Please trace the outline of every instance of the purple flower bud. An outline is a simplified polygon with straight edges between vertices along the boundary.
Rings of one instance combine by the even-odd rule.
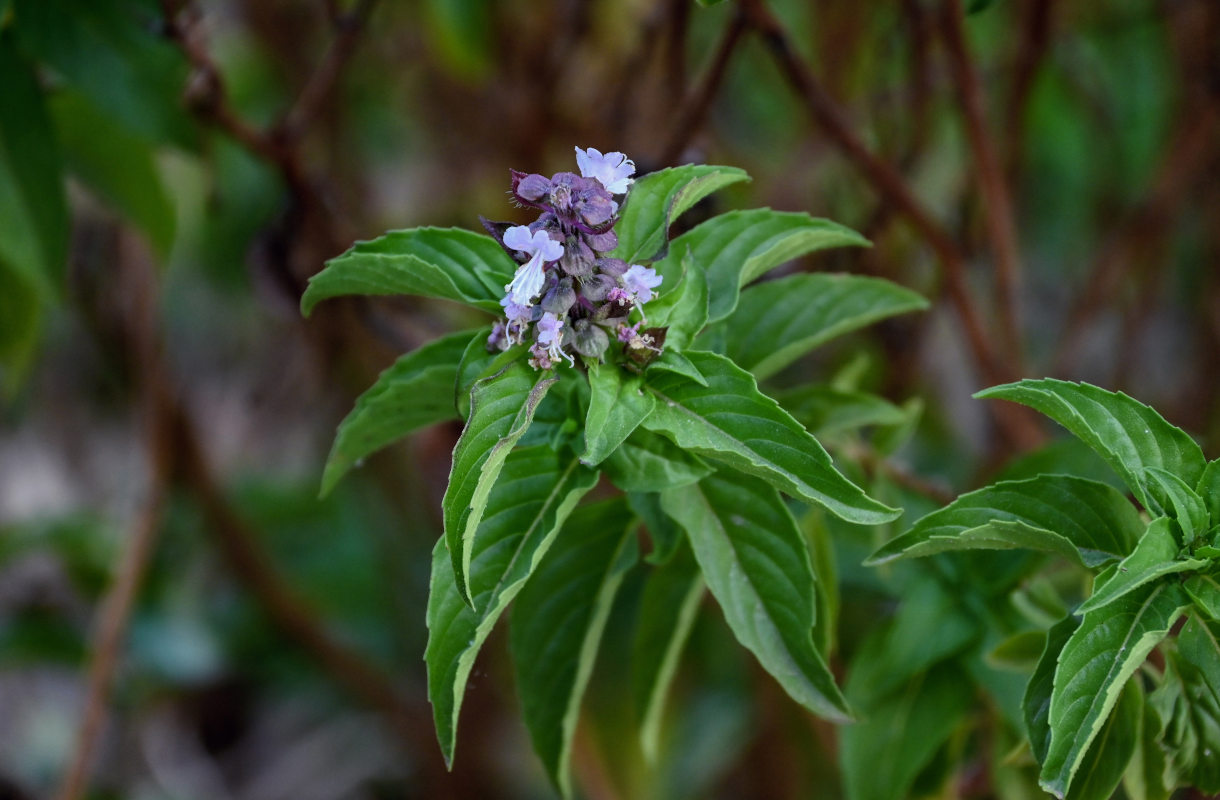
[[[616,285],[615,279],[607,275],[596,274],[581,284],[580,295],[592,303],[600,303],[606,300],[609,293]]]
[[[615,277],[623,276],[628,270],[628,266],[626,262],[620,259],[612,258],[600,258],[596,260],[596,267],[599,272]]]
[[[600,327],[592,324],[586,319],[573,321],[571,328],[570,343],[577,353],[587,358],[595,358],[600,360],[609,346],[609,338],[604,330]]]
[[[534,173],[526,175],[518,180],[515,174],[513,190],[515,195],[522,200],[531,203],[539,203],[547,196],[551,189],[551,181],[542,175]]]
[[[586,278],[592,275],[594,266],[595,256],[593,252],[579,235],[568,239],[564,257],[560,262],[560,267],[566,274],[580,278]]]
[[[587,195],[580,197],[577,205],[580,218],[586,225],[596,228],[602,226],[611,221],[617,209],[617,205],[607,197],[595,192],[589,192]]]
[[[612,230],[608,230],[604,232],[593,234],[584,234],[585,240],[590,248],[599,253],[606,253],[612,251],[618,244],[618,238],[616,233]]]
[[[548,292],[544,296],[540,304],[544,311],[563,316],[576,302],[577,296],[570,279],[564,279]]]

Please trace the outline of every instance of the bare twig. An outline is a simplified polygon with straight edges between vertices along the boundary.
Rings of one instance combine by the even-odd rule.
[[[660,163],[665,165],[674,164],[702,126],[724,78],[730,60],[746,28],[745,16],[739,11],[733,15],[725,30],[708,70],[697,88],[683,104],[677,115],[677,121],[661,156]]]
[[[313,123],[327,98],[333,90],[344,68],[354,53],[362,32],[376,0],[359,0],[351,10],[333,18],[337,33],[327,52],[302,89],[296,100],[273,131],[273,136],[290,145],[298,141]]]
[[[1024,130],[1029,101],[1035,78],[1048,50],[1053,26],[1053,15],[1055,0],[1032,0],[1028,3],[1018,4],[1022,14],[1016,59],[1013,69],[1013,79],[1007,104],[1007,118],[1005,122],[1007,138],[1003,154],[1009,185],[1015,185],[1024,157]]]
[[[1014,370],[1019,373],[1023,372],[1022,342],[1019,305],[1020,259],[1011,197],[1000,161],[987,128],[985,102],[981,81],[967,47],[964,28],[964,11],[960,0],[945,0],[941,6],[941,26],[950,64],[950,70],[958,90],[966,122],[967,139],[976,165],[975,173],[985,212],[984,216],[996,266],[997,304],[1006,354]]]
[[[161,526],[168,474],[165,451],[164,413],[159,400],[149,422],[153,468],[153,478],[141,511],[122,557],[118,572],[100,611],[99,629],[88,674],[85,712],[78,732],[75,752],[58,794],[59,800],[75,800],[83,795],[98,739],[107,717],[110,692],[129,619]]]
[[[158,302],[151,267],[142,258],[131,262],[149,268],[146,273],[131,276],[120,270],[118,280],[130,277],[130,319],[124,320],[124,344],[134,364],[138,365],[139,393],[144,414],[149,483],[144,501],[120,561],[117,572],[99,611],[98,630],[87,678],[86,703],[73,757],[64,775],[58,796],[62,800],[75,800],[84,794],[98,741],[106,720],[112,685],[129,620],[161,527],[165,500],[173,474],[173,450],[170,416],[173,400],[161,373],[160,340],[156,331]]]

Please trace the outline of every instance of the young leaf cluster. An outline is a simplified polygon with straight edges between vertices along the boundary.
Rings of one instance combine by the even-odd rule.
[[[403,356],[363,395],[339,428],[323,479],[324,493],[363,458],[415,429],[446,420],[463,420],[443,505],[444,533],[433,553],[426,659],[437,734],[446,760],[454,756],[460,707],[475,657],[509,604],[515,603],[508,636],[524,715],[537,753],[561,793],[570,794],[568,762],[578,712],[616,592],[630,570],[647,569],[632,661],[642,748],[656,757],[663,703],[702,600],[710,592],[737,639],[799,704],[828,719],[845,722],[853,716],[816,642],[828,641],[815,558],[790,509],[790,499],[819,507],[847,522],[869,525],[892,521],[900,512],[876,501],[840,472],[809,429],[902,421],[900,410],[868,394],[818,385],[788,389],[795,417],[758,384],[830,339],[892,315],[926,307],[921,296],[882,280],[849,275],[803,274],[755,284],[756,279],[796,257],[827,248],[867,245],[858,234],[824,219],[767,209],[725,213],[670,239],[670,224],[709,193],[748,177],[729,167],[687,166],[652,173],[635,181],[617,214],[615,259],[651,266],[663,280],[645,312],[655,351],[641,359],[614,343],[603,357],[531,370],[522,344],[489,353],[487,327],[450,334]],[[428,228],[395,232],[353,247],[313,278],[301,304],[306,315],[323,299],[348,294],[409,294],[452,301],[494,314],[516,264],[494,238],[462,230]],[[594,503],[585,500],[601,482],[618,489]],[[638,528],[648,531],[643,567]]]
[[[1058,797],[1108,799],[1121,782],[1130,797],[1165,798],[1175,787],[1192,786],[1210,794],[1220,790],[1216,755],[1220,747],[1220,461],[1207,462],[1198,444],[1151,408],[1127,396],[1086,385],[1043,378],[990,388],[977,396],[1022,403],[1052,418],[1100,455],[1118,475],[1139,507],[1112,486],[1079,476],[1046,473],[1026,480],[1002,481],[963,496],[923,518],[871,556],[871,564],[956,550],[994,549],[1039,551],[1059,556],[1085,571],[1093,588],[1089,596],[1043,634],[1043,646],[1023,699],[1024,720],[1042,788]]]

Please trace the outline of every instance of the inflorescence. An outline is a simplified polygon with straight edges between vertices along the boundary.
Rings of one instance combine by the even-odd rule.
[[[629,190],[636,165],[622,153],[575,148],[580,175],[564,171],[549,177],[512,171],[512,196],[518,204],[540,210],[538,219],[526,227],[484,222],[485,226],[520,265],[500,302],[506,318],[496,323],[488,340],[488,349],[501,350],[530,341],[529,362],[535,369],[550,369],[564,360],[574,365],[573,353],[601,362],[614,337],[630,351],[657,351],[653,336],[639,329],[644,318],[642,306],[650,300],[662,279],[654,269],[608,256],[619,243],[614,227],[619,218],[620,201]],[[638,308],[640,321],[630,323],[631,313]]]

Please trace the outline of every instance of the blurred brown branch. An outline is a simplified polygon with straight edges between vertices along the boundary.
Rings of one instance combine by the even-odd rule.
[[[982,322],[982,315],[968,286],[965,259],[953,237],[921,202],[899,172],[871,151],[854,131],[844,112],[821,85],[793,47],[786,29],[762,0],[740,0],[753,28],[761,34],[787,80],[804,100],[811,115],[837,146],[860,170],[873,187],[906,217],[936,254],[941,264],[950,299],[961,321],[969,348],[984,380],[992,384],[1006,382],[1018,377],[1017,365],[1006,362],[996,351]],[[1041,430],[1023,409],[1004,408],[1005,404],[996,404],[993,408],[998,423],[1009,444],[1017,449],[1028,449],[1044,439]]]
[[[1011,368],[1017,375],[1024,372],[1023,342],[1019,301],[1021,267],[1012,199],[998,154],[987,125],[985,99],[981,79],[968,50],[964,25],[964,10],[960,0],[946,0],[941,5],[941,27],[952,75],[966,121],[967,138],[976,168],[974,172],[984,209],[984,218],[996,264],[996,302],[1005,352]]]

